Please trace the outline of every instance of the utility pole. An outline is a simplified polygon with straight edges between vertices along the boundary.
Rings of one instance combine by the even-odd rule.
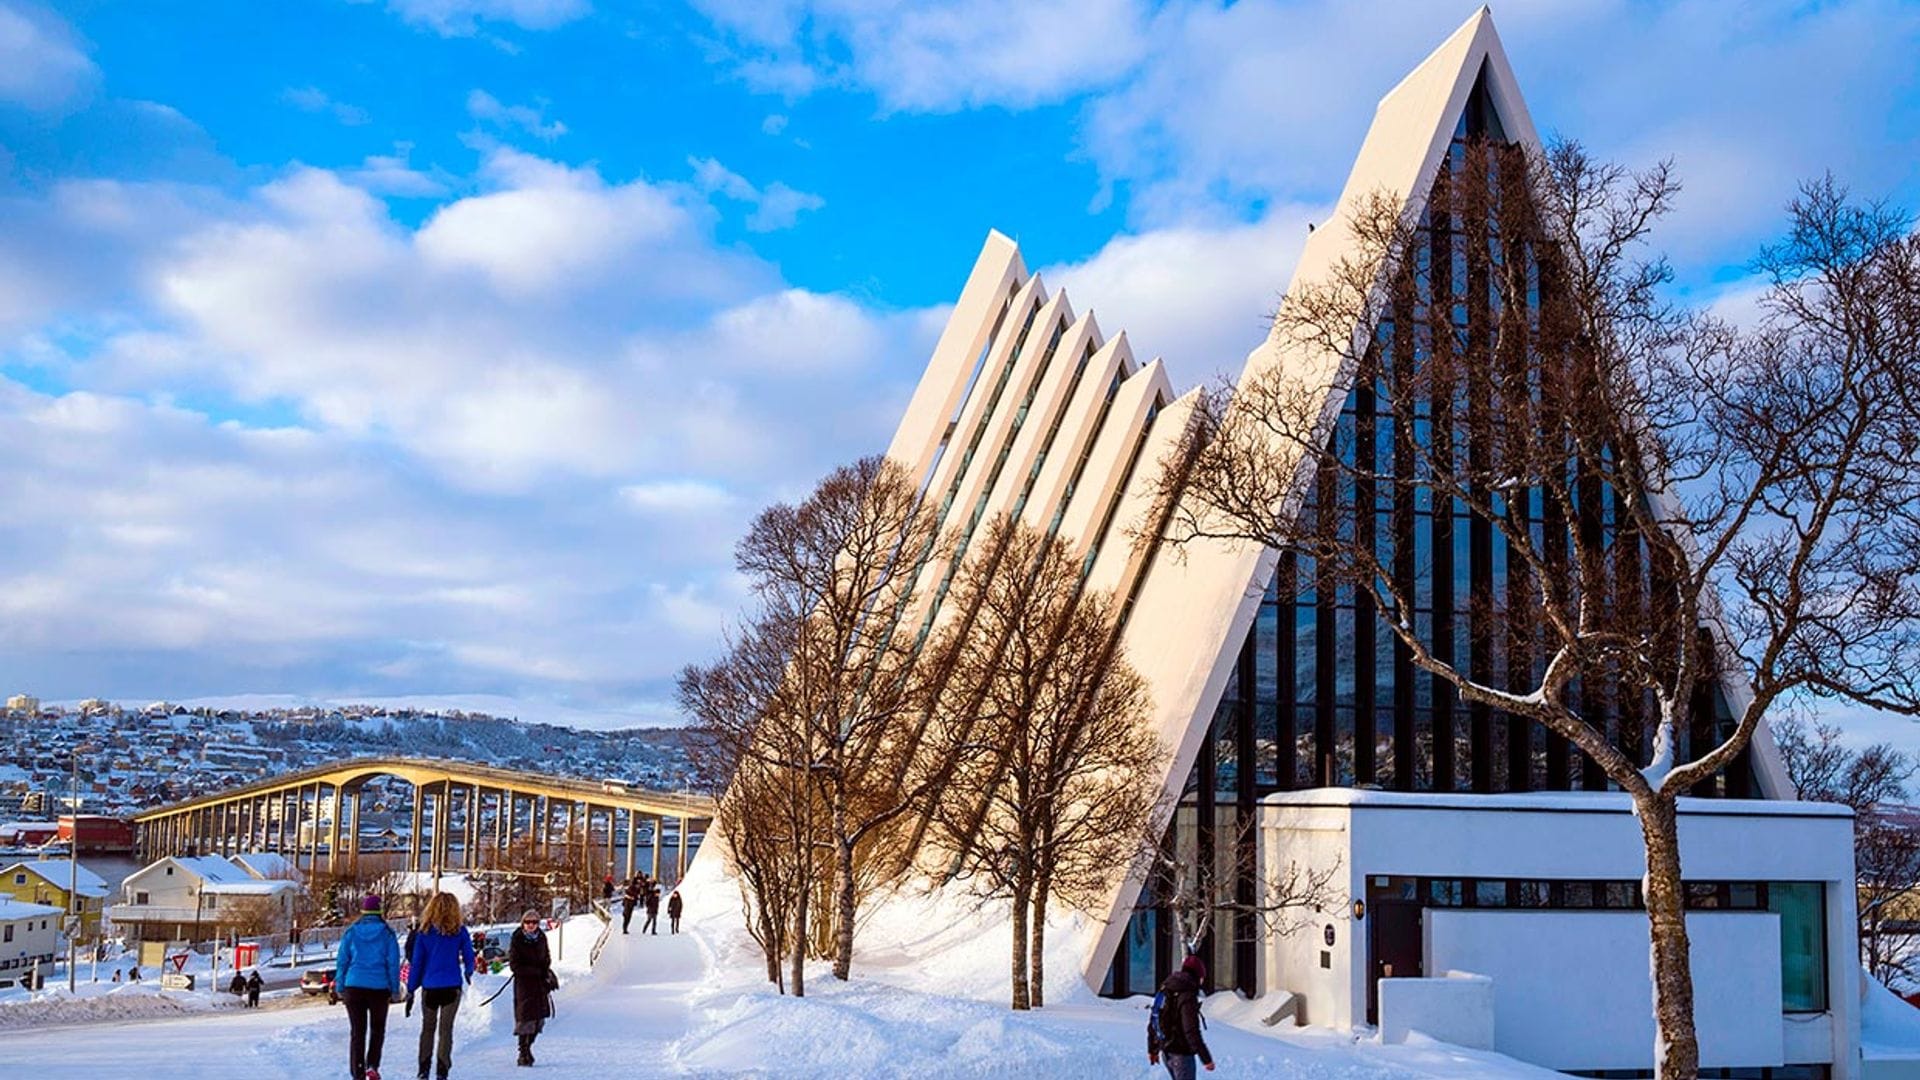
[[[70,819],[71,823],[70,854],[70,883],[68,893],[69,924],[67,928],[68,946],[67,970],[69,995],[76,991],[76,944],[81,925],[81,907],[77,890],[78,874],[78,850],[80,836],[77,760],[78,756],[78,742],[70,750]]]

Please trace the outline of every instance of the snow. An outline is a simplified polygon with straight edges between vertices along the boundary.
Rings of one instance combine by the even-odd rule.
[[[1920,1009],[1909,1004],[1877,980],[1867,978],[1862,1010],[1861,1035],[1863,1055],[1872,1060],[1920,1060]]]
[[[72,862],[62,859],[43,859],[9,863],[0,858],[0,872],[16,872],[23,869],[37,875],[52,885],[64,889],[70,881],[74,880]],[[82,865],[78,869],[77,875],[78,891],[81,896],[92,898],[105,897],[109,891],[106,882],[97,874]]]
[[[686,719],[671,705],[648,703],[625,709],[596,709],[575,707],[548,701],[487,694],[417,694],[413,695],[314,697],[290,694],[239,694],[196,698],[180,703],[190,709],[205,708],[217,711],[262,712],[277,709],[319,708],[327,709],[358,705],[380,709],[446,713],[456,711],[568,727],[603,730],[643,727],[681,726]]]
[[[888,955],[859,955],[852,981],[835,982],[824,964],[809,965],[807,998],[783,997],[764,981],[764,965],[738,926],[739,898],[709,860],[697,860],[681,890],[689,905],[685,934],[612,935],[597,967],[587,971],[587,956],[601,924],[592,916],[576,916],[567,926],[556,1015],[534,1048],[540,1067],[557,1076],[868,1076],[975,1077],[1027,1075],[1104,1080],[1165,1076],[1144,1058],[1145,997],[1119,1002],[1098,998],[1078,982],[1072,959],[1050,949],[1049,1005],[1017,1015],[1006,1008],[1006,929],[996,913],[954,897],[910,896],[875,911],[874,919],[899,920],[919,931]],[[208,1005],[188,1017],[115,1023],[95,1037],[88,1027],[30,1030],[3,1022],[9,1063],[60,1067],[63,1075],[138,1075],[144,1080],[336,1075],[344,1064],[346,1023],[341,1009],[319,1006],[252,1011]],[[1270,1004],[1220,995],[1205,1004],[1219,1077],[1287,1076],[1301,1080],[1404,1080],[1475,1077],[1499,1080],[1555,1076],[1505,1058],[1417,1038],[1397,1047],[1326,1030],[1261,1027]],[[510,989],[484,1009],[479,1002],[504,984],[501,976],[481,975],[456,1018],[455,1073],[471,1080],[515,1078]],[[419,1019],[390,1015],[384,1071],[409,1076]],[[145,987],[115,997],[155,996]]]
[[[1438,808],[1482,811],[1533,810],[1633,812],[1632,795],[1616,791],[1570,791],[1486,794],[1395,791],[1357,788],[1319,788],[1270,794],[1261,800],[1262,804],[1278,806],[1361,806]],[[1850,817],[1853,811],[1841,804],[1777,800],[1680,797],[1677,801],[1680,812],[1691,815],[1781,816],[1788,817]]]

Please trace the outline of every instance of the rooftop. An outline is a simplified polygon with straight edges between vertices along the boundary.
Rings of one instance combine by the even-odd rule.
[[[1438,809],[1476,811],[1545,811],[1631,814],[1632,798],[1624,792],[1570,791],[1515,793],[1468,793],[1408,792],[1358,788],[1318,788],[1270,794],[1261,800],[1263,805],[1303,807],[1343,807],[1369,809]],[[1711,815],[1849,818],[1853,812],[1844,805],[1787,800],[1697,798],[1682,797],[1677,802],[1681,814]]]

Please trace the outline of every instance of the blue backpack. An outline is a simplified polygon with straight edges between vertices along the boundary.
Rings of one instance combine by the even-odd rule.
[[[1166,1000],[1166,991],[1162,989],[1156,992],[1150,1009],[1149,1020],[1149,1028],[1158,1044],[1165,1045],[1167,1041],[1161,1023],[1161,1019]],[[1204,1013],[1196,1010],[1203,1032],[1207,1026]],[[1198,1000],[1198,991],[1194,993]]]

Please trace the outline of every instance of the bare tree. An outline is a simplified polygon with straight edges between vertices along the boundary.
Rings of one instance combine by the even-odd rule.
[[[1314,868],[1293,860],[1266,866],[1251,835],[1238,837],[1213,860],[1203,861],[1198,850],[1184,850],[1176,843],[1163,843],[1154,854],[1150,883],[1155,900],[1174,919],[1176,935],[1186,954],[1203,953],[1221,918],[1227,919],[1232,942],[1263,942],[1290,935],[1317,922],[1305,915],[1344,908],[1348,901],[1338,883],[1340,862]],[[1258,826],[1257,818],[1239,821],[1236,828],[1250,835]]]
[[[1377,196],[1345,223],[1354,244],[1329,273],[1286,297],[1272,331],[1289,362],[1255,367],[1231,396],[1215,396],[1175,524],[1176,536],[1251,540],[1300,557],[1321,587],[1351,589],[1405,651],[1460,702],[1563,737],[1633,801],[1644,837],[1659,1077],[1693,1077],[1698,1063],[1675,799],[1737,763],[1770,706],[1803,695],[1835,697],[1907,715],[1920,711],[1920,639],[1916,639],[1920,420],[1920,244],[1898,214],[1854,203],[1831,181],[1809,185],[1792,205],[1790,232],[1756,264],[1767,280],[1758,328],[1742,330],[1667,305],[1665,264],[1643,256],[1645,240],[1678,191],[1665,165],[1638,174],[1597,163],[1568,143],[1541,155],[1473,138],[1438,178],[1421,215],[1404,213],[1399,197]],[[1455,602],[1469,611],[1478,640],[1454,643],[1423,617],[1417,583],[1437,579],[1402,537],[1418,508],[1464,519],[1505,554],[1506,573]],[[1712,718],[1716,682],[1726,686],[1727,722]],[[1353,424],[1338,420],[1346,391],[1356,395]],[[1384,535],[1372,507],[1391,508]]]
[[[1841,728],[1822,722],[1809,726],[1797,716],[1788,715],[1772,724],[1786,771],[1803,799],[1843,804],[1854,810],[1854,857],[1858,903],[1858,934],[1868,973],[1887,985],[1913,982],[1920,973],[1920,927],[1912,923],[1912,906],[1920,892],[1920,835],[1911,812],[1899,805],[1907,796],[1906,783],[1920,767],[1920,759],[1882,742],[1855,751],[1841,742]]]
[[[951,628],[935,650],[951,675],[927,732],[925,762],[947,777],[931,821],[939,847],[959,854],[958,872],[986,896],[1008,898],[1012,903],[1011,1006],[1018,1010],[1043,1004],[1045,924],[1052,901],[1089,909],[1135,864],[1160,794],[1155,782],[1167,753],[1145,723],[1150,708],[1146,685],[1118,653],[1114,606],[1105,595],[1082,592],[1080,561],[1055,537],[1002,518],[992,525],[992,557],[967,560],[957,573],[956,603],[974,614],[968,626]]]
[[[849,975],[861,888],[872,886],[878,868],[901,863],[876,854],[890,828],[914,803],[900,783],[919,694],[913,675],[918,641],[894,631],[895,617],[908,606],[921,559],[940,548],[936,515],[923,510],[913,477],[880,455],[832,471],[800,504],[777,504],[759,514],[736,549],[736,566],[751,582],[759,606],[736,647],[755,650],[756,674],[725,722],[734,726],[752,719],[753,733],[733,740],[748,763],[802,778],[811,798],[792,828],[832,856],[833,974],[842,980]],[[803,993],[802,952],[810,938],[810,891],[802,891],[793,909],[793,992]],[[765,665],[773,655],[784,658],[777,680],[768,678]],[[683,677],[682,687],[698,687],[706,674],[694,668]]]

